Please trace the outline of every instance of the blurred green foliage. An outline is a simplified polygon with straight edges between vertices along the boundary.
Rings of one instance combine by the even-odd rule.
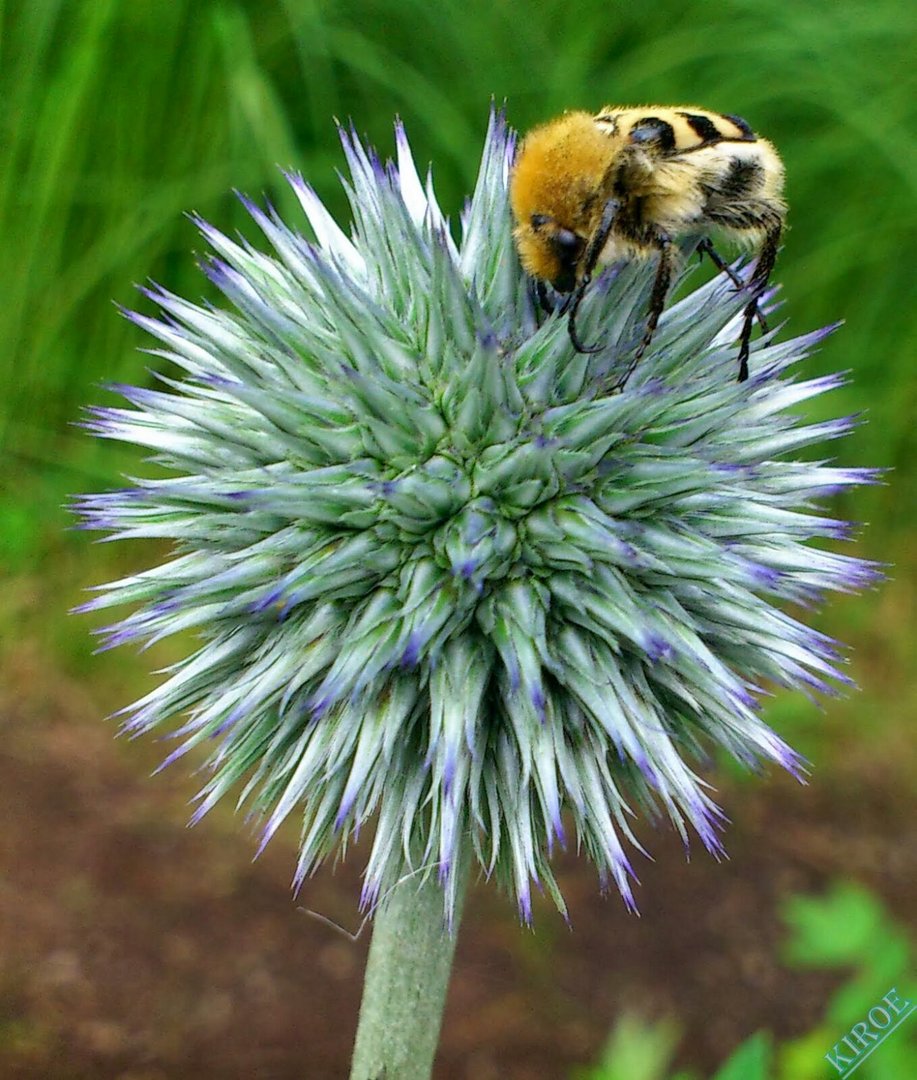
[[[808,364],[811,373],[850,368],[853,383],[812,407],[836,414],[864,410],[867,423],[828,452],[846,463],[895,466],[889,486],[846,496],[837,512],[872,524],[860,552],[898,563],[896,596],[912,595],[917,565],[908,553],[915,503],[899,494],[914,485],[916,382],[911,374],[917,334],[914,273],[909,268],[917,232],[914,56],[915,26],[897,0],[858,5],[846,0],[739,0],[719,5],[680,0],[640,6],[605,0],[440,0],[171,0],[8,0],[0,5],[0,512],[0,568],[33,569],[61,543],[67,494],[117,485],[137,464],[135,452],[85,436],[74,424],[86,403],[111,403],[100,382],[150,383],[144,335],[117,314],[111,301],[150,310],[132,284],[152,278],[189,297],[214,296],[193,259],[202,242],[184,212],[195,210],[226,231],[251,229],[231,189],[268,196],[293,223],[302,219],[276,165],[300,167],[340,220],[348,213],[335,170],[343,164],[332,118],[349,119],[385,154],[392,152],[392,117],[403,116],[419,163],[433,162],[440,202],[455,220],[474,179],[491,98],[507,104],[510,122],[521,130],[568,107],[596,107],[606,102],[683,102],[742,114],[779,146],[787,164],[791,227],[778,266],[791,333],[844,318],[847,323]],[[906,600],[884,612],[868,597],[830,613],[825,626],[845,638],[871,642],[882,670],[874,682],[900,683],[913,649],[912,613]],[[811,711],[794,696],[778,699],[790,722],[804,724]]]
[[[792,896],[785,901],[783,915],[790,931],[785,946],[785,962],[798,967],[845,970],[852,975],[827,1001],[823,1021],[808,1034],[775,1046],[768,1032],[757,1032],[744,1042],[714,1075],[712,1080],[808,1080],[816,1076],[837,1075],[824,1057],[895,986],[901,1003],[914,1000],[914,956],[906,936],[873,894],[854,883],[838,882],[823,896]],[[693,1070],[669,1071],[680,1039],[679,1026],[671,1019],[648,1022],[625,1012],[617,1022],[598,1066],[576,1074],[579,1080],[698,1080]],[[862,1080],[896,1080],[917,1075],[917,1016],[903,1019],[899,1030],[889,1026],[885,1039],[853,1066]],[[852,1059],[854,1055],[841,1044],[840,1051]]]

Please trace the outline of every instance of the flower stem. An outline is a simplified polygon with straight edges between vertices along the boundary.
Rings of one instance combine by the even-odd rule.
[[[443,891],[435,874],[406,877],[394,886],[375,914],[350,1080],[429,1080],[436,1052],[468,874],[466,860],[459,872],[452,933],[444,925]]]

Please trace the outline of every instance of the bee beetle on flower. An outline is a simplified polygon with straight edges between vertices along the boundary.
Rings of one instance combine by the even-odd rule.
[[[84,527],[118,538],[172,542],[172,553],[158,564],[98,587],[79,611],[130,608],[97,630],[104,647],[180,636],[188,651],[142,699],[120,711],[125,733],[174,732],[169,761],[206,754],[207,771],[193,821],[231,795],[247,805],[265,846],[291,815],[301,819],[295,887],[375,825],[366,858],[363,907],[383,913],[394,881],[413,894],[429,884],[451,930],[471,867],[511,889],[524,923],[533,920],[532,888],[542,889],[566,912],[551,856],[558,845],[581,846],[633,909],[633,810],[664,811],[681,837],[720,855],[724,818],[702,773],[717,747],[751,768],[771,762],[801,777],[805,763],[761,716],[760,699],[777,686],[824,695],[851,683],[839,644],[795,617],[829,591],[853,592],[878,580],[875,565],[832,548],[850,528],[817,507],[824,495],[877,480],[877,473],[796,455],[848,432],[851,418],[808,420],[800,405],[843,384],[842,377],[795,374],[828,330],[760,344],[748,388],[734,384],[727,335],[749,301],[714,279],[666,311],[665,347],[645,350],[639,389],[610,393],[603,358],[573,355],[563,324],[542,333],[514,247],[509,184],[527,271],[578,297],[599,259],[660,252],[659,306],[673,270],[671,237],[729,222],[734,234],[765,237],[749,296],[757,298],[770,270],[782,220],[777,155],[736,120],[692,110],[635,110],[571,115],[530,135],[519,156],[503,114],[492,114],[474,192],[453,236],[430,181],[421,181],[403,127],[395,127],[396,162],[386,164],[350,130],[341,130],[353,224],[340,227],[301,174],[287,176],[315,240],[247,198],[242,201],[265,238],[262,250],[195,218],[210,253],[202,264],[222,303],[195,304],[158,285],[143,290],[155,312],[128,312],[168,366],[158,387],[114,385],[122,403],[91,408],[85,424],[94,434],[149,449],[156,471],[75,503]],[[601,322],[611,343],[644,320],[641,274],[623,273],[584,305],[583,327]]]
[[[739,382],[747,379],[751,331],[756,318],[766,331],[759,303],[774,265],[787,210],[782,195],[784,168],[774,146],[757,135],[743,118],[694,107],[605,106],[596,116],[575,110],[532,130],[523,142],[513,169],[510,195],[516,225],[514,236],[523,267],[536,280],[542,300],[547,303],[546,283],[569,296],[566,305],[570,338],[578,352],[596,352],[601,346],[584,347],[576,331],[576,314],[597,265],[624,259],[659,257],[644,335],[617,386],[621,388],[652,341],[677,265],[677,237],[700,236],[699,248],[740,288],[746,285],[721,259],[710,241],[710,232],[759,247],[759,257],[747,287],[751,297],[744,311],[739,354]]]

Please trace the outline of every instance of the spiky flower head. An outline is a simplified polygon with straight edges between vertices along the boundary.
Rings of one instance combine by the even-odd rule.
[[[834,643],[781,609],[871,581],[872,567],[807,542],[846,535],[846,525],[812,508],[816,497],[872,479],[872,473],[793,459],[793,452],[847,432],[849,419],[806,424],[792,408],[840,384],[840,378],[799,379],[790,374],[824,333],[755,345],[748,383],[736,383],[736,325],[745,299],[721,276],[669,305],[651,345],[622,393],[609,391],[641,340],[653,269],[636,263],[608,271],[582,304],[579,331],[607,346],[594,356],[573,351],[563,318],[540,316],[514,254],[506,185],[515,146],[501,116],[493,116],[475,191],[454,241],[428,181],[419,179],[403,130],[396,126],[397,164],[384,164],[350,132],[342,133],[354,225],[348,237],[298,174],[287,177],[312,227],[314,242],[244,199],[273,249],[270,256],[196,221],[212,251],[203,269],[229,302],[225,310],[188,302],[159,287],[147,291],[162,315],[128,314],[162,344],[155,352],[179,369],[156,390],[118,387],[130,407],[93,409],[88,426],[99,435],[149,447],[170,474],[80,502],[86,528],[173,541],[176,555],[163,565],[101,587],[85,610],[131,602],[137,610],[104,630],[107,646],[194,630],[201,644],[159,687],[125,711],[128,733],[147,732],[182,714],[172,761],[196,746],[209,749],[208,770],[195,820],[231,790],[260,818],[264,844],[293,811],[303,816],[296,884],[376,815],[363,899],[371,906],[384,882],[412,867],[437,867],[450,914],[463,849],[511,886],[528,921],[531,883],[545,884],[562,908],[549,857],[568,826],[631,906],[631,807],[666,811],[687,842],[689,825],[717,853],[721,815],[695,765],[717,745],[749,764],[772,761],[798,773],[798,756],[758,717],[758,697],[769,683],[821,692],[845,681]]]

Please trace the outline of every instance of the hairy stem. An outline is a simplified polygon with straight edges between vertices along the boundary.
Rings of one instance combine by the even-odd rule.
[[[429,1080],[436,1051],[468,875],[466,860],[459,877],[452,933],[444,925],[443,892],[435,874],[403,878],[390,892],[375,915],[350,1080]]]

